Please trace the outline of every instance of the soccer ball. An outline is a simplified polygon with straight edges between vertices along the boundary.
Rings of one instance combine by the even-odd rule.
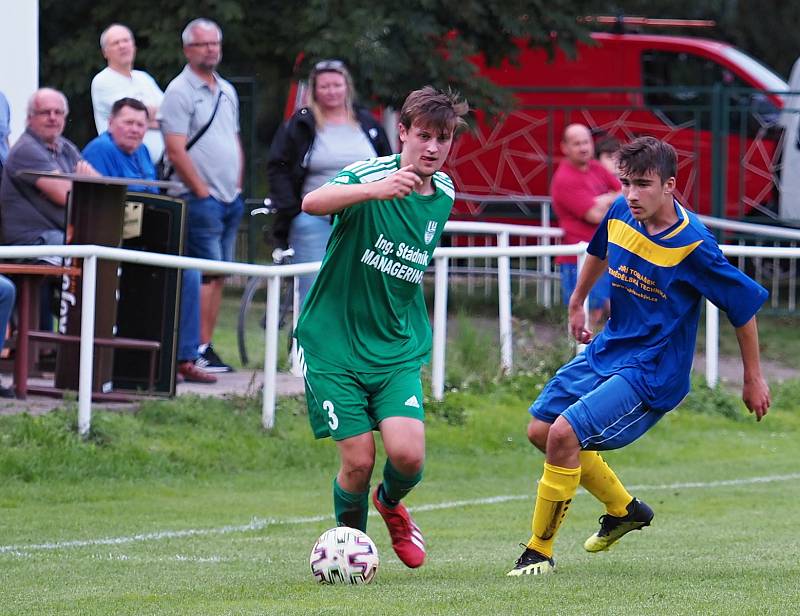
[[[373,580],[378,570],[379,558],[376,546],[366,534],[359,530],[347,527],[335,527],[324,532],[315,543],[310,554],[310,564],[312,575],[320,584],[367,584]]]

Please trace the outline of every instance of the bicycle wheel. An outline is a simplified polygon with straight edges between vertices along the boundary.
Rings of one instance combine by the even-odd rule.
[[[259,277],[250,277],[247,282],[241,300],[237,328],[237,339],[240,358],[243,366],[250,366],[251,362],[253,367],[262,367],[264,355],[267,288],[267,279]],[[279,310],[279,327],[283,329],[287,325],[291,327],[291,319],[293,291],[293,278],[281,280],[281,294]]]
[[[240,359],[243,366],[250,366],[251,358],[257,364],[263,363],[265,338],[264,323],[266,311],[267,288],[266,279],[258,277],[250,277],[247,282],[241,299],[237,327],[237,340]]]

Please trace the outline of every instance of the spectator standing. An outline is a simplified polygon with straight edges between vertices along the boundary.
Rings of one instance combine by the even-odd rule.
[[[273,229],[273,236],[276,244],[281,247],[292,246],[295,252],[293,259],[295,263],[322,261],[331,231],[331,216],[313,216],[301,211],[301,203],[304,196],[322,185],[340,170],[353,162],[392,154],[392,149],[385,131],[377,120],[364,108],[355,104],[355,92],[352,79],[344,63],[338,60],[324,60],[315,64],[309,76],[309,105],[298,110],[278,131],[272,143],[268,164],[271,203],[278,211]],[[299,285],[300,302],[302,303],[316,275],[300,276]]]
[[[563,244],[571,244],[589,241],[614,200],[619,196],[621,185],[617,177],[595,160],[593,143],[590,128],[580,124],[571,124],[565,128],[560,146],[564,156],[553,177],[551,185],[552,204],[560,227],[564,230]],[[589,296],[591,326],[595,328],[601,326],[608,312],[610,283],[607,273],[598,280]],[[570,297],[575,287],[577,278],[577,260],[575,256],[558,256],[555,261],[560,265],[562,298],[564,305],[568,305]]]
[[[84,158],[101,174],[107,176],[153,180],[157,179],[155,169],[143,140],[146,133],[149,119],[147,107],[139,100],[132,98],[122,98],[113,104],[107,130],[87,144],[83,151]],[[131,184],[127,188],[134,191],[157,193],[156,187]]]
[[[4,94],[0,91],[0,172],[2,172],[2,167],[8,155],[10,145],[9,141],[10,129],[10,108],[7,100]]]
[[[4,276],[0,276],[0,352],[2,352],[11,312],[15,302],[15,288],[12,282]],[[0,91],[0,182],[2,178],[3,167],[9,151],[10,117],[10,107],[4,94]],[[11,389],[0,386],[0,397],[5,398],[14,397]]]
[[[98,134],[103,134],[107,129],[113,103],[121,98],[128,97],[140,100],[147,106],[149,120],[144,142],[150,154],[151,161],[155,163],[163,156],[164,143],[156,118],[157,112],[164,95],[155,80],[146,72],[133,69],[136,52],[136,45],[132,31],[126,26],[116,23],[107,27],[100,36],[100,45],[101,51],[109,65],[94,77],[91,84],[91,93],[95,122]]]
[[[241,188],[243,180],[244,156],[239,135],[239,110],[238,97],[233,86],[215,71],[222,57],[222,33],[217,23],[204,19],[195,19],[187,25],[182,34],[183,50],[188,62],[181,73],[168,85],[159,114],[168,159],[183,186],[169,193],[187,200],[187,254],[193,257],[229,261],[233,259],[236,236],[243,210]],[[221,303],[224,276],[208,276],[201,287],[199,303],[188,287],[184,277],[179,349],[180,370],[187,373],[189,360],[206,372],[227,372],[233,369],[220,359],[214,350],[211,341]],[[200,333],[192,340],[195,331]]]
[[[620,176],[617,161],[617,157],[621,144],[620,140],[613,136],[609,135],[604,135],[596,140],[595,145],[595,157],[602,166],[617,177]]]

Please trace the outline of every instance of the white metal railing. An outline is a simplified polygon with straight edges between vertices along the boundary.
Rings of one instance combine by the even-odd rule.
[[[311,273],[319,269],[320,263],[308,263],[277,266],[247,264],[217,261],[92,245],[68,246],[0,246],[0,259],[23,258],[37,258],[51,256],[78,258],[84,259],[82,275],[82,303],[80,349],[80,369],[78,399],[78,430],[81,435],[87,435],[91,422],[91,387],[93,371],[95,294],[96,288],[96,260],[101,259],[180,269],[193,269],[216,273],[267,277],[268,281],[266,340],[264,362],[264,393],[262,403],[262,423],[268,430],[274,425],[275,387],[277,368],[278,327],[280,278]]]
[[[181,269],[195,269],[209,272],[264,277],[268,279],[264,364],[264,383],[262,405],[262,424],[267,430],[273,427],[275,410],[280,288],[280,279],[314,272],[320,267],[320,262],[276,266],[224,262],[91,245],[81,246],[0,246],[0,259],[57,256],[83,259],[79,390],[78,395],[78,430],[83,436],[89,432],[91,421],[91,390],[94,349],[94,321],[97,259],[102,259]],[[466,223],[471,225],[482,224],[486,234],[500,233],[499,246],[481,247],[443,247],[434,251],[435,286],[432,361],[432,386],[434,398],[441,399],[444,390],[448,272],[450,258],[498,258],[499,321],[502,365],[507,370],[513,366],[510,289],[510,258],[585,254],[585,245],[508,246],[509,234],[535,234],[541,230],[512,226],[511,230],[489,223]],[[718,380],[718,311],[707,301],[706,322],[706,379],[713,386]],[[721,246],[725,256],[738,256],[800,259],[800,248],[752,247],[754,246]],[[448,227],[465,223],[448,223]]]

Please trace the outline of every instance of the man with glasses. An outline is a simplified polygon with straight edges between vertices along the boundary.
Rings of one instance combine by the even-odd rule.
[[[91,85],[91,96],[97,133],[101,135],[107,130],[113,104],[120,99],[128,97],[142,101],[147,107],[148,121],[147,130],[144,137],[144,144],[147,148],[152,162],[157,162],[163,154],[164,142],[156,119],[156,115],[164,94],[152,76],[143,71],[133,69],[136,52],[136,43],[132,31],[122,24],[114,23],[107,27],[100,36],[100,49],[108,65],[93,78]]]
[[[27,127],[10,151],[4,167],[0,198],[2,205],[2,234],[4,243],[11,245],[59,245],[65,242],[65,208],[72,185],[71,180],[48,177],[37,177],[19,172],[29,170],[62,173],[74,173],[93,176],[99,175],[91,165],[82,159],[80,152],[72,142],[62,136],[68,111],[67,99],[60,91],[49,88],[43,88],[36,91],[29,100],[27,111]]]
[[[187,254],[193,257],[229,261],[233,260],[235,240],[243,209],[241,194],[244,156],[239,137],[239,105],[235,89],[215,71],[222,57],[222,33],[217,23],[204,19],[194,19],[183,31],[182,37],[187,66],[168,86],[159,113],[160,126],[164,137],[168,160],[182,186],[169,193],[187,200]],[[227,372],[233,370],[215,354],[211,341],[221,302],[224,277],[207,275],[201,289],[193,273],[184,274],[179,335],[179,373],[187,380],[210,382],[214,379],[212,372]]]

